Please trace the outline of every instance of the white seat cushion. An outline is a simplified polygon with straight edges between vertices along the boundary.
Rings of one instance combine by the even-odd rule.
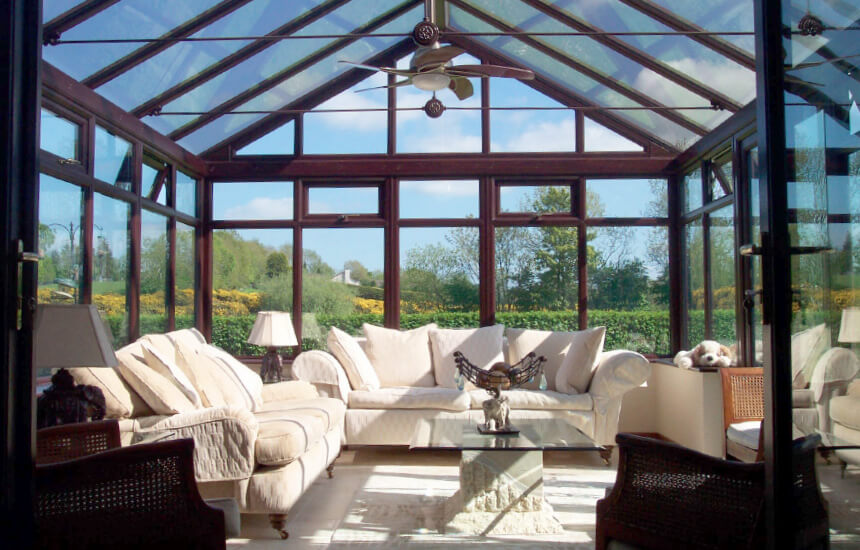
[[[731,424],[726,433],[727,439],[745,447],[756,450],[758,449],[759,435],[761,424],[761,420],[754,420],[752,421],[740,422]]]
[[[830,416],[833,421],[855,430],[860,430],[860,396],[852,395],[834,397],[830,402]]]
[[[302,399],[292,399],[281,401],[272,401],[264,403],[264,410],[256,413],[255,417],[259,419],[272,419],[282,412],[294,412],[298,411],[318,417],[323,421],[325,432],[342,424],[346,410],[346,405],[339,399],[314,397]]]
[[[435,324],[431,324],[407,331],[385,328],[364,323],[363,330],[367,340],[365,347],[366,354],[378,377],[381,387],[411,386],[416,387],[432,387],[436,385],[433,369],[428,330],[437,328]]]
[[[255,447],[255,459],[260,464],[271,466],[287,464],[298,458],[323,437],[326,431],[324,420],[317,415],[306,411],[298,410],[296,411],[280,411],[276,413],[260,413],[256,415],[259,427]]]
[[[546,391],[522,389],[501,392],[503,396],[507,397],[509,405],[513,410],[592,410],[593,402],[590,394],[567,394],[551,391]],[[491,396],[486,390],[476,389],[469,392],[472,409],[482,409],[482,403]]]
[[[371,391],[354,391],[349,393],[349,408],[354,409],[436,409],[454,411],[465,411],[469,409],[470,401],[468,393],[441,387],[399,387],[395,388],[383,388]]]

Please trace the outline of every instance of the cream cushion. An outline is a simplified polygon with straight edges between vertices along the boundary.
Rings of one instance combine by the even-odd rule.
[[[830,336],[826,324],[823,323],[791,335],[791,348],[792,386],[796,389],[806,388],[811,379],[816,364],[819,358],[830,346]]]
[[[198,409],[172,382],[145,364],[129,353],[117,352],[117,357],[119,364],[118,368],[123,378],[143,399],[156,415],[170,415],[191,412]]]
[[[416,387],[432,387],[436,385],[430,348],[429,330],[437,328],[435,324],[431,324],[407,331],[403,331],[364,324],[363,329],[366,339],[365,352],[379,380],[381,387],[411,386]]]
[[[224,363],[232,372],[239,384],[240,389],[244,390],[253,404],[252,411],[257,410],[262,406],[262,395],[263,383],[261,378],[258,374],[235,358],[231,354],[220,348],[210,345],[203,345],[197,349],[198,353],[202,353],[208,355],[217,359]]]
[[[201,350],[196,350],[195,360],[191,363],[191,367],[194,371],[197,380],[205,380],[206,384],[214,384],[223,401],[218,403],[213,403],[213,406],[227,406],[240,407],[251,411],[255,410],[255,403],[231,368],[218,358],[205,353]]]
[[[761,424],[760,419],[730,424],[727,430],[726,435],[727,439],[750,449],[758,450],[759,437]]]
[[[352,391],[349,395],[349,409],[436,409],[454,411],[464,411],[469,409],[470,405],[469,395],[465,392],[453,389],[438,387],[398,387],[394,388],[384,388],[372,391]]]
[[[186,345],[194,349],[206,344],[205,340],[199,332],[195,328],[183,329],[173,331],[165,334],[175,347],[178,342],[182,342]]]
[[[605,337],[605,327],[598,327],[572,333],[570,348],[556,375],[555,382],[557,391],[570,394],[577,393],[585,393],[588,389],[594,371],[597,367],[599,355],[602,351]]]
[[[505,334],[508,345],[508,354],[509,360],[512,365],[517,363],[527,356],[530,352],[534,352],[537,356],[544,356],[546,360],[543,369],[547,384],[547,390],[556,391],[555,378],[569,351],[575,332],[549,331],[523,329],[505,328]],[[535,379],[523,386],[528,389],[537,389],[540,381]]]
[[[591,395],[587,393],[579,394],[568,394],[551,391],[547,391],[523,389],[504,391],[502,395],[508,398],[508,403],[512,410],[578,410],[587,411],[593,409],[593,403]],[[482,403],[491,396],[485,390],[477,389],[468,392],[472,409],[482,409]]]
[[[842,425],[856,430],[860,430],[860,396],[856,395],[845,395],[832,398],[830,402],[830,416],[833,421]]]
[[[160,351],[156,349],[149,343],[144,343],[142,350],[145,363],[151,368],[175,384],[189,400],[198,408],[203,406],[201,398],[188,377],[179,366],[175,363],[175,351],[169,359]]]
[[[439,386],[456,389],[454,378],[456,367],[454,356],[454,351],[459,351],[473,364],[482,369],[487,370],[495,363],[503,361],[503,337],[504,325],[495,325],[474,329],[431,329],[429,333],[433,356],[433,365],[436,382]],[[474,385],[466,381],[465,389],[474,389]]]
[[[282,402],[280,408],[254,413],[259,426],[255,449],[255,458],[258,463],[269,466],[283,465],[299,458],[309,449],[323,438],[327,431],[342,424],[345,411],[345,405],[339,400],[318,398],[310,400],[298,400],[294,402]]]
[[[176,352],[177,364],[183,371],[192,383],[200,396],[204,407],[220,407],[228,405],[226,401],[214,380],[202,367],[198,367],[197,362],[197,346],[191,346],[182,341],[176,341]]]
[[[146,403],[121,377],[117,369],[109,368],[97,368],[82,367],[67,369],[77,385],[92,385],[100,388],[105,396],[106,404],[106,417],[111,418],[126,418],[152,415],[153,411]]]
[[[353,389],[360,390],[373,390],[381,387],[379,379],[366,354],[357,341],[350,335],[335,327],[331,327],[327,339],[327,343],[329,350],[342,365]]]

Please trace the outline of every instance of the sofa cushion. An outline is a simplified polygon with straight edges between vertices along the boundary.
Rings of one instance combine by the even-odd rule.
[[[823,323],[791,335],[791,345],[792,387],[798,389],[806,388],[810,381],[819,357],[830,347],[830,335],[826,324]]]
[[[289,463],[298,458],[323,437],[326,431],[324,420],[317,415],[303,410],[281,411],[275,414],[262,413],[263,416],[256,415],[259,427],[255,447],[255,459],[260,464],[270,466],[277,466]]]
[[[126,418],[142,416],[148,416],[154,414],[152,410],[146,403],[121,377],[118,369],[81,367],[68,369],[77,385],[92,385],[100,388],[104,395],[106,403],[106,417],[111,418]]]
[[[166,333],[166,335],[175,346],[180,342],[194,349],[206,344],[205,340],[200,332],[193,328],[189,328],[187,329],[181,329]]]
[[[175,343],[165,334],[149,334],[141,337],[137,341],[142,347],[148,344],[152,348],[160,352],[163,356],[172,361],[175,361]],[[140,352],[135,353],[140,357],[144,356],[141,348]]]
[[[346,410],[346,406],[344,402],[338,399],[313,397],[312,398],[292,399],[281,401],[271,401],[264,404],[264,410],[253,413],[257,419],[266,420],[277,419],[279,414],[285,412],[300,412],[317,417],[323,422],[323,429],[327,431],[343,424]]]
[[[470,399],[468,393],[453,389],[438,387],[398,387],[396,388],[383,388],[371,391],[354,391],[349,393],[349,408],[354,409],[433,409],[455,411],[464,411],[470,408]]]
[[[432,387],[436,385],[430,347],[429,330],[437,328],[435,324],[431,324],[407,331],[403,331],[364,324],[363,330],[367,340],[365,347],[366,354],[378,377],[381,387],[411,386],[416,387]]]
[[[850,395],[845,395],[831,399],[830,404],[830,414],[831,420],[849,428],[856,430],[860,430],[860,396]]]
[[[119,362],[118,368],[123,378],[142,398],[156,415],[170,415],[194,411],[198,408],[168,379],[149,367],[131,354],[121,352],[116,354]]]
[[[352,336],[335,327],[331,327],[327,339],[328,348],[331,353],[342,365],[352,388],[356,390],[371,390],[380,388],[380,381],[364,350]]]
[[[522,360],[528,353],[533,352],[538,356],[543,356],[547,359],[543,366],[548,390],[556,390],[555,380],[557,373],[565,359],[576,332],[547,331],[527,329],[505,328],[505,334],[508,345],[508,359],[511,364],[515,364]],[[530,389],[537,389],[540,381],[535,378],[523,387]]]
[[[197,347],[189,345],[183,341],[176,341],[176,350],[177,364],[183,371],[192,383],[200,396],[203,407],[220,407],[228,405],[226,400],[225,400],[213,378],[197,366]]]
[[[255,410],[255,402],[240,382],[234,371],[220,359],[198,350],[196,354],[196,360],[192,365],[198,380],[202,378],[212,382],[217,388],[220,395],[224,403],[215,406],[228,406],[241,407],[251,411]]]
[[[489,369],[493,364],[503,361],[503,325],[494,325],[475,329],[433,329],[429,330],[433,360],[433,365],[436,382],[439,386],[453,389],[457,388],[454,378],[456,367],[454,352],[459,351],[473,364],[482,369]],[[474,389],[475,386],[467,381],[464,389]]]
[[[143,346],[143,356],[146,364],[151,368],[175,384],[185,396],[198,408],[203,406],[201,398],[189,378],[179,366],[175,363],[175,350],[170,350],[173,352],[170,358],[166,357],[161,351],[157,349],[150,343],[146,342]]]
[[[760,419],[742,422],[734,423],[729,426],[726,433],[727,439],[750,449],[758,449],[759,437],[761,423]]]
[[[588,389],[594,371],[597,367],[599,357],[602,351],[605,337],[605,327],[597,327],[573,333],[570,347],[561,366],[556,374],[556,390],[565,393],[585,393]]]
[[[210,345],[202,345],[197,349],[198,353],[202,353],[219,360],[231,371],[233,376],[239,384],[238,388],[244,391],[253,403],[251,410],[257,410],[262,404],[262,393],[263,383],[261,377],[255,372],[223,349]]]
[[[523,389],[503,391],[502,395],[508,398],[508,405],[515,410],[590,410],[594,407],[590,394],[566,394],[553,391],[546,391]],[[472,409],[482,409],[482,403],[491,396],[483,389],[476,389],[469,392]]]

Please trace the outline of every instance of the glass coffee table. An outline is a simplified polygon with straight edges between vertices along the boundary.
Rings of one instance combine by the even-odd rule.
[[[821,437],[821,441],[818,447],[819,454],[830,464],[832,455],[835,454],[840,459],[843,478],[848,464],[857,464],[860,460],[860,442],[852,440],[845,439],[830,432],[820,430],[815,431]]]
[[[513,423],[521,432],[515,435],[487,435],[478,433],[476,421],[448,419],[428,419],[418,423],[409,449],[444,449],[461,451],[460,472],[460,489],[445,504],[444,531],[467,534],[547,534],[563,532],[562,526],[553,516],[553,510],[543,496],[543,450],[583,451],[601,451],[605,450],[564,418],[547,419],[518,420]]]

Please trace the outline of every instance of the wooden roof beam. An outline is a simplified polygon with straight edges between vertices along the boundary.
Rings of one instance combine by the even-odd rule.
[[[113,5],[120,0],[86,0],[54,18],[44,24],[42,33],[44,45],[51,44],[59,40],[62,33],[74,27]]]

